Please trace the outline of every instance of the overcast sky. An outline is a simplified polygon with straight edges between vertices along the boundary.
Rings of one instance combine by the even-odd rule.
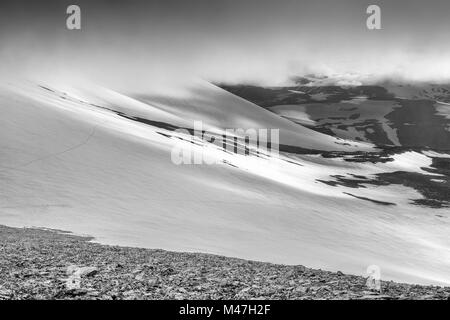
[[[309,73],[335,74],[348,72],[381,76],[401,76],[409,79],[440,80],[450,79],[450,0],[405,0],[385,1],[371,0],[202,0],[90,1],[2,1],[0,3],[0,57],[2,72],[30,72],[45,74],[76,72],[90,77],[119,78],[131,79],[173,77],[189,74],[217,81],[251,81],[276,85],[294,74]],[[82,31],[70,31],[66,29],[66,7],[71,4],[79,4],[82,12]],[[369,4],[378,4],[381,8],[382,30],[369,31],[366,27],[366,9]]]

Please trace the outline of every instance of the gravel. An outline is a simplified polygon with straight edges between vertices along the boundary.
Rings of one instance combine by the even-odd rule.
[[[278,299],[450,299],[450,287],[427,286],[381,281],[381,293],[368,290],[365,277],[308,268],[300,265],[291,266],[251,261],[201,253],[184,253],[161,250],[102,245],[92,242],[93,238],[76,236],[68,233],[55,230],[27,228],[13,228],[0,225],[0,300],[21,299]]]

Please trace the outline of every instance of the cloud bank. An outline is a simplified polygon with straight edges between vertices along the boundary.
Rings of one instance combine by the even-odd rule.
[[[188,2],[174,1],[136,1],[77,1],[82,10],[82,31],[70,31],[65,28],[67,1],[52,1],[44,3],[20,2],[2,3],[0,33],[0,70],[3,77],[20,74],[61,77],[87,77],[105,82],[138,86],[195,76],[218,82],[247,82],[268,85],[285,84],[291,76],[311,73],[327,75],[359,74],[361,78],[399,78],[414,81],[450,82],[450,43],[446,39],[450,25],[446,12],[450,12],[450,3],[446,1],[421,2],[417,1],[377,1],[382,10],[382,30],[370,31],[365,26],[367,2],[354,0],[324,1],[272,1],[268,0],[218,1],[193,0]]]

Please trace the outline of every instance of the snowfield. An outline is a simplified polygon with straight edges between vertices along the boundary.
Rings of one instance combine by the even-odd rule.
[[[363,275],[369,265],[380,265],[383,279],[426,284],[450,284],[450,217],[448,208],[435,209],[413,205],[410,200],[422,197],[416,190],[400,185],[367,185],[363,188],[330,185],[317,180],[331,181],[336,176],[350,177],[354,175],[372,177],[379,173],[400,171],[428,173],[423,170],[432,164],[431,155],[412,151],[395,154],[391,162],[347,162],[341,157],[326,158],[318,154],[294,154],[281,152],[279,156],[265,157],[227,153],[215,145],[200,139],[193,144],[190,136],[169,130],[166,125],[192,129],[193,121],[201,120],[209,131],[219,131],[226,128],[280,128],[280,144],[309,149],[331,151],[377,151],[370,143],[338,139],[309,129],[273,113],[208,83],[198,81],[180,90],[178,95],[154,92],[124,94],[100,87],[65,84],[40,84],[29,82],[17,82],[0,85],[0,224],[53,228],[93,236],[101,243],[194,252],[204,252],[255,260],[293,264]],[[218,165],[175,165],[171,160],[171,150],[179,145],[190,150],[198,150],[217,160]],[[135,121],[133,116],[165,124],[160,125]],[[363,198],[394,204],[383,205]]]

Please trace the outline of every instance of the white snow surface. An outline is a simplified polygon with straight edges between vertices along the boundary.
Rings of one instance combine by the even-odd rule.
[[[108,109],[184,127],[191,127],[193,120],[203,120],[211,128],[280,128],[281,143],[322,150],[372,150],[370,145],[337,140],[293,123],[214,86],[200,82],[188,87],[182,96],[144,94],[127,96],[108,89],[57,84],[49,86],[50,91],[30,82],[2,84],[0,91],[0,224],[53,228],[91,236],[100,243],[195,252],[204,252],[277,263],[298,264],[335,271],[364,274],[368,265],[380,265],[383,279],[429,284],[450,284],[450,221],[447,209],[431,209],[410,205],[410,199],[422,198],[414,189],[400,186],[368,186],[360,189],[330,186],[316,180],[333,180],[330,175],[360,174],[369,177],[373,174],[400,170],[418,172],[432,163],[428,155],[411,152],[396,155],[393,162],[375,164],[346,162],[339,158],[329,159],[316,155],[281,154],[277,157],[260,157],[231,154],[201,140],[191,143],[188,136],[121,117]],[[224,163],[210,165],[176,165],[170,161],[171,151],[175,145],[200,150]],[[395,206],[384,206],[350,196],[343,192],[376,200],[395,203]]]

